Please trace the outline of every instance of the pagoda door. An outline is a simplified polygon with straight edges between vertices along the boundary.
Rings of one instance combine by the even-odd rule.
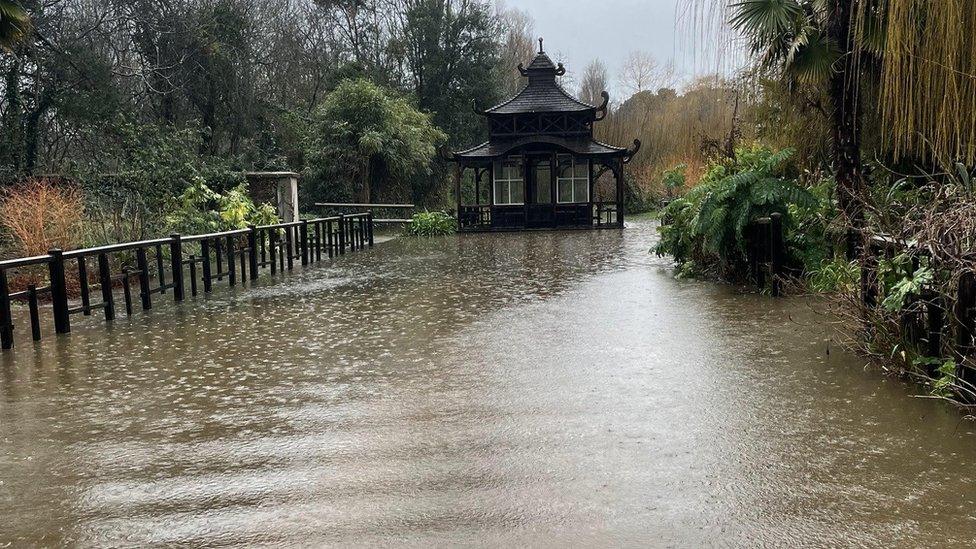
[[[526,226],[532,228],[546,228],[555,226],[553,172],[551,158],[547,156],[529,159],[526,182],[527,186],[526,215]]]

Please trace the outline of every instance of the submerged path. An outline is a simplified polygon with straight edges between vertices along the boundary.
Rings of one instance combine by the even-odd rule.
[[[809,301],[746,295],[713,284],[673,280],[667,262],[649,255],[654,227],[639,223],[625,231],[477,235],[422,241],[401,239],[254,287],[223,291],[178,308],[170,303],[111,326],[78,324],[71,335],[0,355],[0,545],[357,545],[388,544],[734,546],[770,545],[963,546],[976,541],[976,437],[958,413],[930,400],[910,398],[910,388],[868,370],[829,340],[824,321]]]

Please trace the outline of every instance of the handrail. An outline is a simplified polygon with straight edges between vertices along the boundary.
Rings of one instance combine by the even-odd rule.
[[[65,259],[70,259],[85,256],[96,255],[102,253],[112,253],[147,247],[153,247],[158,245],[167,244],[172,240],[168,238],[156,239],[108,245],[90,248],[79,249],[67,251],[63,254]]]
[[[409,209],[416,208],[416,204],[375,204],[353,203],[315,203],[315,207],[336,208],[346,207],[357,208],[370,208],[393,209]]]
[[[206,234],[202,235],[194,235],[182,236],[181,238],[183,242],[192,242],[204,240],[210,240],[223,237],[240,235],[249,233],[251,229],[238,229],[236,230]],[[167,238],[165,242],[170,241]]]
[[[0,261],[0,270],[3,270],[11,268],[23,267],[42,264],[49,262],[51,259],[51,255],[44,255],[42,256],[35,256],[23,258],[18,258]]]

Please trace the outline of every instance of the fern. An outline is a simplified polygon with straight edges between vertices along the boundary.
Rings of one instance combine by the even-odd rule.
[[[819,208],[823,201],[801,185],[793,175],[792,160],[794,153],[792,149],[774,151],[768,148],[756,146],[737,150],[735,160],[712,164],[697,186],[688,191],[684,197],[671,203],[664,213],[672,223],[662,230],[662,239],[656,250],[662,254],[671,253],[679,264],[693,259],[699,265],[716,264],[727,272],[744,264],[747,227],[757,219],[775,213],[783,214],[786,224],[792,223],[791,213]]]

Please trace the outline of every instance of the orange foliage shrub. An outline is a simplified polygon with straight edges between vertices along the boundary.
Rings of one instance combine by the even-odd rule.
[[[56,185],[43,179],[33,178],[0,192],[0,222],[11,237],[14,251],[19,256],[30,256],[46,254],[50,249],[59,248],[67,250],[75,248],[83,243],[84,237],[82,224],[84,205],[82,193],[74,186]]]

